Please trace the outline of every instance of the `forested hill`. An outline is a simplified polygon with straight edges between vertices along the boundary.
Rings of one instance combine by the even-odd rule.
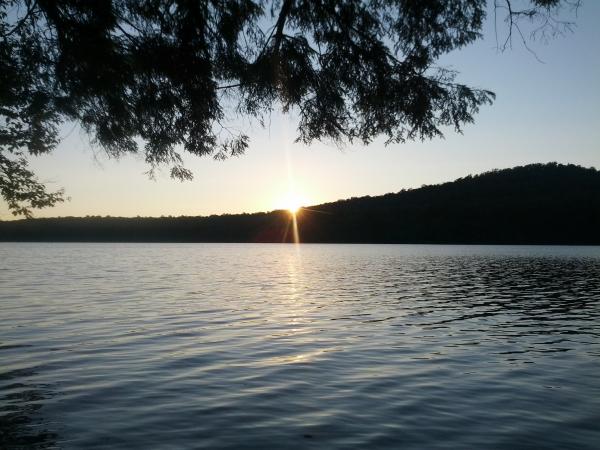
[[[600,172],[592,168],[552,163],[530,165],[469,176],[451,182],[379,196],[355,198],[309,207],[301,210],[297,217],[301,242],[362,243],[464,243],[529,244],[600,244]],[[265,213],[195,217],[128,218],[101,217],[34,219],[0,222],[0,241],[91,241],[140,242],[292,242],[291,213],[285,211]]]

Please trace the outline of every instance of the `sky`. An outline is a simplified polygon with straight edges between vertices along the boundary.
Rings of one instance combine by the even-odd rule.
[[[483,107],[472,124],[465,126],[463,135],[447,129],[445,138],[384,146],[383,138],[367,146],[356,144],[340,148],[331,144],[315,142],[309,146],[295,143],[297,124],[293,116],[272,114],[270,127],[263,129],[257,124],[247,129],[251,139],[245,155],[216,162],[210,157],[185,157],[186,166],[194,172],[194,181],[182,182],[170,179],[167,167],[151,181],[145,173],[148,169],[141,156],[127,156],[118,160],[110,159],[99,149],[92,146],[87,135],[76,126],[68,125],[62,129],[63,140],[53,153],[31,158],[31,167],[52,191],[63,187],[70,200],[55,207],[35,211],[35,217],[102,215],[123,216],[202,215],[266,211],[286,207],[290,191],[302,204],[311,205],[357,196],[376,195],[448,181],[471,174],[532,163],[557,162],[600,168],[600,1],[586,0],[579,11],[574,32],[546,43],[537,41],[528,43],[537,58],[516,40],[511,51],[497,51],[492,15],[488,16],[483,39],[463,49],[444,56],[439,64],[460,71],[457,81],[496,92],[497,98],[493,105]],[[0,220],[13,218],[5,204],[0,202]]]

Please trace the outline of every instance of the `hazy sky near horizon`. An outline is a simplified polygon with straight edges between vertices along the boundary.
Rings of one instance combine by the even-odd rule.
[[[501,53],[496,50],[492,13],[488,17],[483,40],[444,57],[439,64],[459,71],[458,81],[491,90],[498,95],[493,105],[483,107],[473,124],[466,126],[462,135],[447,129],[444,139],[385,146],[382,138],[368,146],[354,144],[341,148],[318,142],[308,146],[294,143],[297,123],[292,116],[273,114],[270,127],[263,129],[256,125],[247,129],[251,138],[250,146],[245,155],[219,162],[209,157],[185,157],[186,166],[194,171],[194,181],[184,183],[170,179],[166,168],[152,181],[144,174],[148,169],[141,156],[128,156],[114,161],[90,145],[88,135],[73,125],[64,128],[62,142],[52,154],[31,158],[31,166],[50,189],[64,188],[70,200],[56,207],[35,211],[36,217],[99,215],[125,216],[200,215],[265,211],[281,207],[290,185],[307,204],[316,204],[354,196],[374,195],[451,180],[469,174],[530,163],[554,161],[600,167],[600,0],[586,0],[579,12],[575,32],[546,43],[529,42],[543,63],[539,61],[516,39],[512,50]],[[13,218],[5,204],[0,202],[0,220]]]

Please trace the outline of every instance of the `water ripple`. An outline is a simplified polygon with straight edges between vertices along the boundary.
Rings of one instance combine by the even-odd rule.
[[[507,247],[315,245],[160,244],[0,244],[0,448],[112,448],[241,448],[596,449],[600,440],[600,247]]]

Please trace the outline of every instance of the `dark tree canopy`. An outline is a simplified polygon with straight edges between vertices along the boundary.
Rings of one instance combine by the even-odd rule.
[[[382,134],[390,143],[441,136],[443,126],[459,130],[473,119],[480,106],[491,102],[495,94],[456,82],[455,73],[435,65],[440,56],[479,39],[489,0],[96,0],[0,0],[0,191],[13,213],[29,215],[31,209],[51,205],[62,200],[61,192],[49,193],[28,169],[25,156],[49,152],[58,144],[60,124],[78,122],[97,144],[111,156],[142,152],[152,172],[158,165],[169,165],[172,178],[191,179],[193,174],[183,166],[181,152],[222,158],[243,153],[249,143],[248,136],[231,127],[232,116],[241,115],[261,121],[273,110],[292,111],[299,117],[297,140],[307,143],[325,139],[341,142],[369,142]],[[561,9],[579,4],[572,0],[494,0],[492,7],[506,18],[507,45],[515,34],[523,35],[520,24],[524,20],[539,24],[539,31],[567,29],[569,22],[556,22]]]

